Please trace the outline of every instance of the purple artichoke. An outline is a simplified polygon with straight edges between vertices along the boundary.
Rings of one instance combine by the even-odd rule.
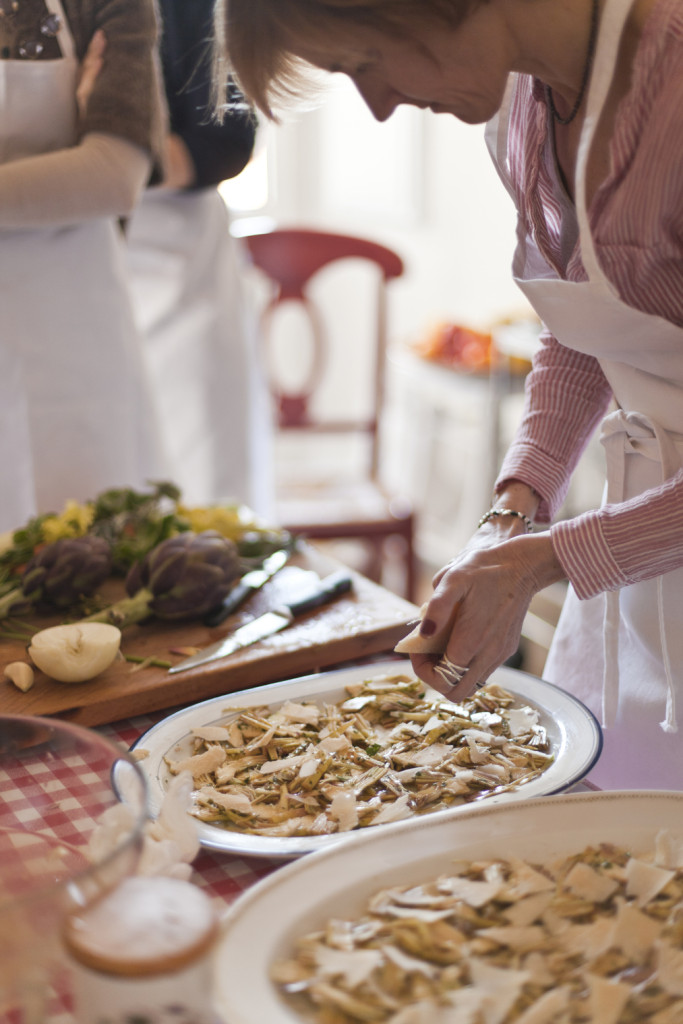
[[[88,621],[107,621],[121,628],[152,616],[170,620],[200,617],[220,604],[242,571],[238,551],[234,542],[215,531],[205,531],[198,534],[186,532],[163,541],[132,567],[126,579],[126,590],[129,596],[106,609],[89,617]]]
[[[63,609],[76,605],[82,598],[90,596],[110,574],[112,567],[112,556],[110,547],[104,539],[87,535],[81,537],[63,538],[44,546],[28,561],[22,575],[20,587],[3,596],[0,602],[0,618],[36,609]]]

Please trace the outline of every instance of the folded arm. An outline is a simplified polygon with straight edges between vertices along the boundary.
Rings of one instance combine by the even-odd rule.
[[[92,133],[85,136],[79,145],[50,153],[22,158],[0,166],[0,228],[9,229],[66,226],[99,217],[121,217],[130,214],[147,182],[151,166],[150,154],[137,145],[120,137],[103,133]]]

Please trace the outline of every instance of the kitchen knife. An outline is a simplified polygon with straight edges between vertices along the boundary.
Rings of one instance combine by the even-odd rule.
[[[347,572],[342,569],[324,578],[315,588],[293,601],[253,619],[223,639],[211,645],[170,668],[168,673],[173,674],[224,658],[247,646],[257,642],[287,627],[300,615],[323,605],[351,589],[352,581]]]
[[[259,589],[285,565],[290,555],[289,551],[283,549],[276,551],[265,559],[260,568],[247,572],[230,591],[221,604],[206,615],[203,620],[203,624],[209,627],[214,627],[219,625],[236,610],[250,596]]]

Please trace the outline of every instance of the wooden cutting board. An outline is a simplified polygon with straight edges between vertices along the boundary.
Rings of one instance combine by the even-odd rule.
[[[300,617],[288,628],[225,659],[172,675],[163,667],[139,667],[121,659],[94,680],[78,684],[63,684],[50,679],[36,669],[36,684],[24,694],[4,676],[4,666],[13,661],[29,661],[24,641],[0,639],[0,709],[3,713],[56,716],[90,727],[145,713],[188,704],[261,684],[312,673],[341,663],[392,650],[397,641],[408,632],[407,623],[417,615],[417,607],[351,570],[353,589],[332,603]],[[283,594],[300,581],[294,574],[306,570],[324,576],[340,567],[338,563],[308,547],[294,555],[289,564],[221,626],[211,629],[197,622],[169,624],[154,620],[125,629],[121,649],[124,654],[178,663],[185,655],[172,653],[175,647],[206,647],[253,617],[282,604]],[[39,629],[58,623],[59,619],[32,619]]]

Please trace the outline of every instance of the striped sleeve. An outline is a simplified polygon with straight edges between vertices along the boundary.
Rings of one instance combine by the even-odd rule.
[[[551,527],[550,534],[554,550],[579,598],[586,599],[606,590],[615,590],[627,585],[658,576],[683,566],[683,469],[662,485],[625,502],[605,506],[570,520],[560,522]]]
[[[506,480],[517,479],[526,483],[539,493],[542,499],[536,517],[538,522],[550,522],[559,509],[566,495],[571,476],[592,435],[605,413],[612,397],[611,389],[596,359],[561,345],[547,332],[541,339],[541,347],[534,357],[532,369],[526,380],[523,416],[512,443],[505,457],[496,485],[499,491]]]

